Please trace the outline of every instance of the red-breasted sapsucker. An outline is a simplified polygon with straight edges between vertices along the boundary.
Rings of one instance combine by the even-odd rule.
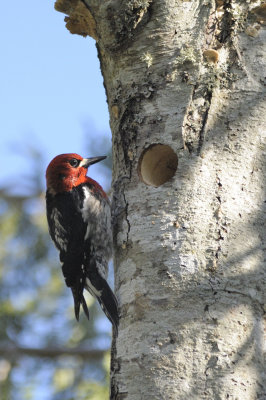
[[[77,154],[72,153],[59,155],[53,159],[47,167],[46,176],[47,187],[46,198],[47,217],[50,235],[60,253],[60,260],[62,264],[62,270],[67,286],[71,288],[74,300],[75,316],[79,320],[80,304],[89,320],[89,313],[83,293],[85,287],[99,302],[107,317],[112,323],[116,333],[119,321],[117,299],[106,281],[108,270],[108,262],[112,254],[111,212],[108,198],[106,194],[98,183],[86,175],[89,166],[107,158],[104,156],[88,158],[83,158]]]

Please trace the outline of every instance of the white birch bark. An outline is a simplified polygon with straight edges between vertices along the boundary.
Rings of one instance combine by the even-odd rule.
[[[263,328],[265,277],[265,141],[266,111],[265,90],[266,82],[265,67],[266,55],[265,6],[258,8],[260,1],[206,0],[177,1],[171,0],[97,1],[71,2],[57,1],[57,8],[69,14],[68,26],[75,32],[80,26],[78,18],[73,16],[74,3],[85,5],[82,28],[78,33],[91,35],[96,39],[108,102],[113,139],[113,169],[116,290],[121,310],[119,334],[114,347],[112,365],[111,398],[119,400],[158,399],[217,399],[262,400],[266,398],[265,375],[263,360]],[[159,187],[148,186],[139,177],[142,151],[156,142],[169,145],[178,156],[178,167],[174,177]]]

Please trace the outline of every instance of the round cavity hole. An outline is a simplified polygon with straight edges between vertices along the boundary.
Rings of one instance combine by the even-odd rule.
[[[178,158],[176,154],[170,146],[161,144],[153,144],[144,150],[140,158],[138,168],[138,172],[140,177],[144,183],[157,187],[163,184],[171,179],[174,175],[177,169],[178,162]]]

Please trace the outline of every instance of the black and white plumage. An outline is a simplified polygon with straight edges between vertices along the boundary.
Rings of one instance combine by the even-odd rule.
[[[74,300],[75,314],[78,321],[81,306],[89,319],[89,311],[83,293],[85,287],[99,302],[106,315],[112,323],[117,334],[119,322],[117,300],[107,282],[108,262],[112,254],[111,214],[109,201],[104,191],[97,182],[86,176],[88,166],[106,157],[99,157],[84,159],[76,154],[63,154],[52,160],[47,169],[46,175],[47,185],[46,199],[47,209],[47,218],[51,237],[60,253],[60,260],[62,264],[62,270],[67,286],[71,288]]]

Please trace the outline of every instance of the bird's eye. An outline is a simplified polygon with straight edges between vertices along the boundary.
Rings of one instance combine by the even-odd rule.
[[[69,163],[72,167],[77,167],[79,164],[79,160],[78,160],[74,158],[70,160]]]

